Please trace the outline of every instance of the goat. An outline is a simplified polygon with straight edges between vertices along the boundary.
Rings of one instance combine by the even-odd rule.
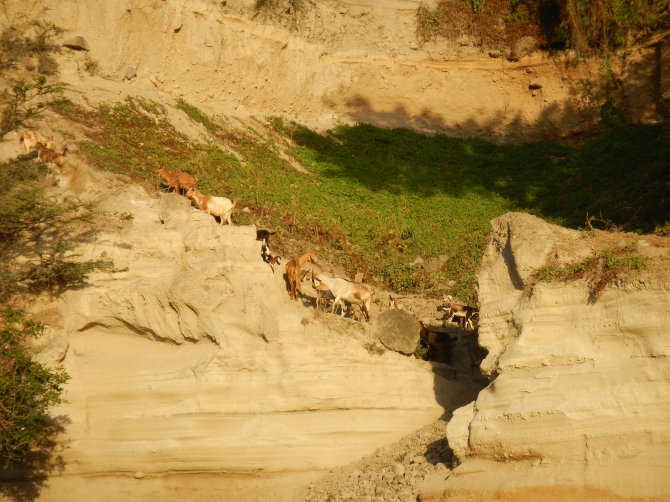
[[[340,278],[333,278],[323,274],[313,274],[312,279],[314,286],[317,287],[316,280],[328,287],[335,298],[331,312],[334,313],[336,306],[342,301],[359,305],[366,321],[370,321],[370,308],[372,292],[368,286],[344,279]],[[341,315],[345,314],[342,308]]]
[[[21,133],[19,140],[22,146],[26,153],[30,153],[30,151],[36,148],[38,143],[42,143],[46,147],[53,150],[54,142],[52,137],[46,138],[34,131],[26,130]]]
[[[67,152],[67,146],[64,147],[62,152],[56,152],[49,148],[43,143],[38,141],[36,144],[36,146],[38,153],[38,157],[41,162],[46,164],[53,161],[57,166],[62,168],[64,164],[64,158]]]
[[[187,192],[186,195],[194,200],[203,211],[212,216],[219,217],[220,219],[220,225],[223,225],[224,220],[230,225],[232,225],[232,212],[236,204],[236,202],[224,197],[204,195],[194,188],[190,188]]]
[[[461,325],[461,321],[463,321],[462,328],[467,328],[468,324],[474,331],[474,326],[472,319],[478,315],[478,311],[476,308],[455,302],[453,296],[449,295],[445,299],[442,308],[445,312],[444,326],[447,327],[454,317],[458,317],[459,328]]]
[[[269,236],[275,234],[275,231],[271,231],[266,229],[261,229],[256,231],[256,240],[259,241],[265,242],[266,245],[270,244],[269,243]]]
[[[170,172],[163,168],[157,169],[157,175],[163,179],[176,193],[180,193],[182,188],[187,192],[192,189],[200,182],[190,174],[183,172]]]
[[[332,305],[332,302],[335,298],[332,293],[325,284],[314,285],[314,282],[312,281],[314,289],[317,295],[316,300],[316,306],[318,310],[322,305],[325,309],[328,305]],[[303,270],[301,273],[301,281],[305,281],[311,278],[313,271],[307,271]]]
[[[307,252],[299,257],[290,260],[285,264],[286,277],[288,284],[290,299],[298,300],[299,298],[301,281],[302,277],[301,272],[301,267],[308,261],[314,263],[318,263],[316,255],[312,252]]]
[[[273,273],[274,273],[274,269],[273,265],[281,263],[281,257],[277,255],[272,255],[268,245],[264,242],[261,247],[261,254],[263,261],[269,264]]]
[[[397,299],[395,298],[391,295],[389,295],[389,309],[398,309],[400,308],[397,302]]]
[[[441,360],[441,362],[449,362],[449,356],[451,339],[448,334],[441,332],[432,330],[422,321],[420,321],[420,342],[426,347],[428,360]],[[442,357],[437,357],[439,353]]]

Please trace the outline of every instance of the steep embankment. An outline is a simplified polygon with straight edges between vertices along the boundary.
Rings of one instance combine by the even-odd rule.
[[[639,498],[666,499],[670,496],[670,483],[665,475],[670,467],[670,343],[667,326],[670,322],[670,249],[667,239],[629,234],[581,233],[550,225],[526,214],[508,214],[493,221],[492,241],[485,256],[479,278],[481,306],[480,343],[490,351],[481,369],[496,378],[471,405],[456,411],[447,428],[448,441],[461,464],[442,487],[433,489],[427,500],[486,500],[494,495],[504,500],[561,499],[583,497],[594,500]],[[602,249],[617,250],[629,247],[649,268],[613,282],[593,302],[586,279],[568,282],[537,283],[532,274],[542,265],[576,263]]]
[[[416,42],[416,1],[368,2],[333,1],[305,3],[292,31],[261,19],[250,1],[181,1],[134,0],[125,2],[41,0],[31,7],[33,15],[47,5],[46,18],[67,30],[63,40],[82,35],[90,51],[67,51],[61,74],[66,81],[79,87],[105,89],[99,78],[126,82],[128,94],[161,93],[186,99],[211,113],[244,116],[284,116],[315,128],[328,128],[340,123],[363,122],[385,127],[406,127],[461,136],[478,136],[514,139],[569,135],[587,130],[598,117],[583,106],[595,97],[583,83],[598,80],[598,64],[536,54],[526,55],[516,62],[490,57],[483,48],[441,40],[421,46]],[[649,116],[654,95],[668,87],[666,81],[654,79],[654,48],[629,55],[621,80],[623,95],[635,120]],[[9,6],[9,20],[28,7],[19,3]],[[87,70],[95,67],[96,63],[98,77],[91,77]]]
[[[61,195],[75,194],[85,200],[99,200],[99,236],[76,249],[83,259],[105,257],[113,260],[117,271],[92,273],[89,286],[35,307],[35,313],[49,325],[46,335],[39,340],[40,356],[45,361],[61,361],[71,377],[65,392],[66,403],[53,412],[65,420],[56,451],[63,463],[41,494],[41,500],[80,499],[79,489],[95,491],[97,500],[116,500],[125,493],[135,500],[154,499],[156,493],[194,500],[211,500],[213,495],[244,500],[289,500],[309,481],[333,466],[350,462],[440,417],[444,412],[473,398],[462,386],[433,374],[429,364],[394,353],[370,354],[363,345],[372,341],[369,326],[317,312],[310,306],[288,300],[281,273],[275,273],[262,261],[254,227],[217,225],[212,218],[188,204],[187,199],[176,194],[149,195],[141,188],[121,183],[72,159],[55,190]]]

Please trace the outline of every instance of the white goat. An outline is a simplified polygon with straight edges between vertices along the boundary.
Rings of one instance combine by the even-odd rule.
[[[319,286],[316,283],[317,280],[327,286],[335,298],[333,302],[332,312],[334,313],[336,307],[343,301],[350,304],[358,304],[368,322],[370,318],[370,308],[372,292],[368,286],[344,279],[340,278],[333,278],[320,273],[313,274],[313,284],[315,288]],[[344,309],[341,304],[341,315],[344,315]]]
[[[447,327],[454,317],[458,317],[459,327],[461,326],[461,319],[463,322],[463,328],[467,328],[468,324],[474,330],[473,318],[478,316],[478,311],[476,308],[455,302],[453,296],[449,295],[444,298],[444,302],[441,308],[446,312],[445,317],[444,326]]]
[[[219,217],[220,219],[220,225],[223,225],[224,219],[230,225],[232,225],[232,212],[236,204],[236,203],[227,198],[223,197],[204,195],[194,188],[190,188],[186,195],[194,200],[203,211],[212,216]]]

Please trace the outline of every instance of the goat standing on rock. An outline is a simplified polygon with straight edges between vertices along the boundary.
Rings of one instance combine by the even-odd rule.
[[[444,298],[444,302],[441,307],[445,312],[444,326],[447,327],[454,317],[458,317],[459,327],[461,327],[461,321],[463,321],[463,328],[467,328],[468,324],[474,331],[474,326],[473,319],[479,315],[478,310],[474,307],[469,306],[456,302],[452,296],[450,295]]]
[[[194,200],[203,211],[212,216],[219,217],[220,219],[220,225],[223,225],[224,220],[230,225],[232,225],[232,212],[236,204],[237,203],[225,197],[211,196],[202,194],[194,188],[190,188],[186,195]]]
[[[182,172],[170,172],[163,168],[157,170],[157,175],[163,179],[176,193],[180,193],[182,188],[186,191],[194,188],[198,184],[198,180],[188,173]]]
[[[287,262],[285,268],[287,281],[289,289],[289,295],[291,299],[298,300],[300,295],[301,275],[301,267],[308,261],[315,263],[319,263],[314,252],[308,252],[297,258],[292,259]]]
[[[277,255],[272,255],[272,254],[266,242],[263,242],[261,249],[261,254],[263,261],[269,264],[273,273],[274,273],[274,269],[273,265],[281,263],[281,257]]]
[[[331,312],[334,313],[336,306],[343,301],[350,304],[358,304],[367,322],[370,320],[370,311],[372,292],[368,286],[344,279],[340,278],[333,278],[323,274],[313,274],[313,283],[315,288],[317,287],[316,280],[324,284],[332,293],[335,298]],[[345,312],[341,304],[341,316]]]

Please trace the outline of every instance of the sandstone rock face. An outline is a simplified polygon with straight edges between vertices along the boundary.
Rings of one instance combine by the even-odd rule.
[[[65,471],[50,478],[40,500],[68,500],[80,488],[117,499],[126,494],[136,500],[155,500],[156,492],[190,500],[290,500],[298,490],[333,466],[347,463],[438,419],[446,409],[466,403],[457,384],[434,375],[426,363],[391,352],[373,356],[362,345],[373,338],[368,325],[321,313],[288,299],[281,273],[273,273],[261,257],[254,227],[218,225],[214,219],[190,205],[185,197],[174,194],[148,195],[142,188],[119,184],[106,174],[80,172],[77,177],[78,195],[85,200],[107,192],[99,207],[103,214],[130,213],[133,219],[100,218],[103,230],[94,242],[80,247],[82,259],[106,257],[113,260],[117,271],[91,273],[89,286],[39,306],[36,313],[49,323],[48,333],[37,343],[43,361],[61,361],[71,377],[64,396],[68,400],[53,413],[66,419],[58,447]]]
[[[408,313],[402,310],[396,309],[383,311],[375,321],[374,331],[376,335],[385,347],[391,350],[405,354],[411,354],[415,351],[419,338],[419,334],[421,327],[418,321]]]
[[[288,27],[264,18],[250,1],[186,0],[130,0],[118,3],[105,0],[40,0],[28,3],[10,2],[10,16],[18,17],[23,11],[44,12],[45,19],[85,38],[91,48],[89,56],[99,64],[99,75],[108,80],[122,81],[128,67],[136,69],[137,76],[130,82],[135,93],[156,89],[171,96],[180,97],[210,113],[243,116],[283,116],[322,130],[343,123],[369,123],[382,127],[407,127],[424,131],[449,131],[450,135],[496,137],[506,140],[552,136],[585,129],[598,115],[583,110],[575,97],[583,79],[598,80],[598,65],[559,60],[536,53],[514,62],[491,58],[468,38],[452,43],[443,39],[418,47],[416,36],[416,9],[422,2],[411,0],[365,2],[364,6],[354,0],[306,2],[295,26]],[[622,96],[641,119],[654,111],[654,48],[629,56],[625,78],[628,83],[632,57],[641,60],[645,75],[630,75],[631,91]],[[76,86],[89,77],[80,75],[76,53],[59,60],[63,79]],[[527,88],[529,76],[538,74],[543,78],[542,100],[534,98]]]
[[[486,500],[494,493],[506,500],[545,498],[555,500],[579,496],[600,501],[639,496],[666,500],[670,495],[670,370],[670,343],[668,327],[670,323],[670,247],[667,239],[629,235],[623,237],[647,263],[649,269],[607,287],[595,301],[590,301],[586,281],[533,283],[532,272],[549,261],[559,264],[579,261],[597,249],[620,245],[622,237],[568,231],[525,214],[513,213],[492,220],[493,238],[486,253],[478,280],[481,301],[479,343],[490,351],[481,368],[494,379],[470,406],[457,410],[447,428],[448,441],[461,463],[445,486],[447,491],[425,494],[427,500],[458,496]]]

